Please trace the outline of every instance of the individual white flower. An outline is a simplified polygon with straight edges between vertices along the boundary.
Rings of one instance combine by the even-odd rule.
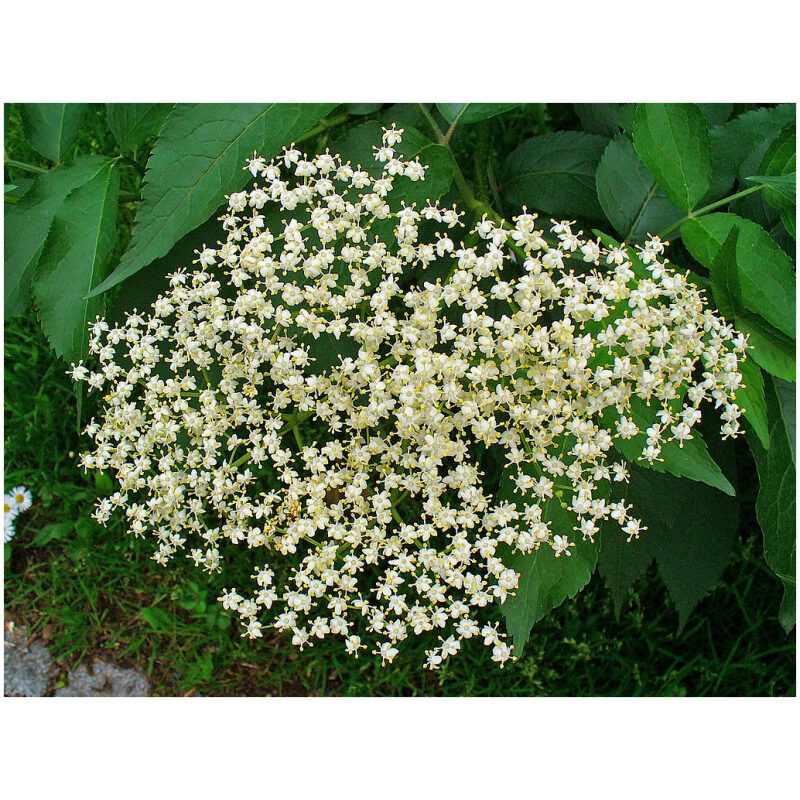
[[[5,511],[4,516],[4,525],[3,529],[4,541],[6,543],[10,542],[15,535],[15,521],[18,514],[14,511]]]
[[[26,511],[32,505],[33,499],[32,493],[25,487],[21,485],[13,488],[7,495],[4,495],[4,504],[19,513]]]

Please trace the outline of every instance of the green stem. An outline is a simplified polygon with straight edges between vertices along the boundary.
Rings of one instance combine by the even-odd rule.
[[[743,190],[699,209],[688,214],[684,217],[659,234],[659,238],[663,238],[689,220],[697,218],[713,210],[729,203],[735,200],[751,194],[764,188],[767,184],[759,184],[759,185]]]
[[[312,138],[321,133],[329,131],[337,127],[345,122],[349,119],[349,114],[343,113],[326,120],[323,120],[308,131],[300,136],[295,141],[298,143]]]
[[[49,171],[48,169],[40,167],[23,162],[11,159],[5,159],[5,166],[9,166],[36,173],[43,174]]]
[[[469,189],[459,166],[454,157],[454,173],[453,180],[466,206],[476,214],[480,214],[483,205],[475,198]],[[437,143],[446,147],[453,156],[448,139],[427,109],[422,104],[416,103],[414,105],[419,114],[425,119],[437,139]]]

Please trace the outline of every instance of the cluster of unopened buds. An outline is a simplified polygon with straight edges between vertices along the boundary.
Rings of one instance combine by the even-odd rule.
[[[608,485],[628,480],[626,465],[612,450],[615,441],[638,437],[644,461],[656,462],[666,441],[690,441],[705,399],[722,408],[722,436],[737,435],[741,410],[734,402],[747,341],[705,306],[701,292],[663,259],[664,243],[655,237],[637,251],[585,237],[565,220],[538,229],[536,215],[524,212],[507,223],[485,217],[465,232],[457,208],[391,202],[398,186],[425,179],[425,165],[401,155],[402,130],[386,128],[371,170],[351,166],[328,152],[309,159],[292,147],[271,163],[255,156],[246,166],[259,183],[228,198],[225,243],[199,251],[195,268],[170,275],[170,289],[145,313],[133,313],[118,327],[99,319],[91,326],[92,373],[80,363],[70,373],[103,395],[103,416],[86,427],[97,447],[81,457],[86,470],[112,470],[120,488],[97,504],[96,519],[104,524],[116,508],[124,511],[132,534],[155,536],[159,564],[182,552],[208,572],[220,571],[226,544],[252,549],[254,590],[225,590],[220,602],[241,617],[245,635],[258,639],[269,625],[287,633],[300,649],[326,637],[340,637],[349,654],[367,648],[388,663],[410,635],[428,635],[427,665],[435,669],[471,638],[482,639],[502,666],[514,653],[487,606],[503,603],[519,583],[506,555],[539,550],[553,558],[568,558],[578,538],[593,541],[603,523],[620,525],[630,541],[644,529],[629,505],[608,500]],[[490,452],[515,486],[515,498],[500,499],[486,472]],[[574,520],[572,529],[554,529],[545,509],[555,494]],[[658,407],[658,422],[640,431],[636,405]]]

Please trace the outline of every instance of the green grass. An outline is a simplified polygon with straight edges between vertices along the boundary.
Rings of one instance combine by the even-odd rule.
[[[677,636],[677,616],[654,569],[635,585],[619,621],[615,621],[609,593],[596,574],[588,588],[537,625],[521,660],[500,670],[490,661],[484,645],[472,642],[447,668],[436,674],[422,669],[424,643],[410,642],[393,664],[382,669],[371,655],[353,661],[337,644],[325,642],[299,653],[282,634],[252,642],[242,638],[215,601],[222,583],[179,561],[164,570],[150,559],[150,543],[127,536],[118,518],[104,530],[88,518],[99,487],[75,465],[83,444],[77,432],[74,395],[63,364],[51,354],[32,315],[5,323],[5,485],[26,484],[35,494],[35,505],[19,518],[6,569],[6,611],[10,617],[28,625],[31,635],[43,635],[64,670],[97,654],[148,673],[154,694],[407,696],[412,695],[668,695],[793,695],[795,691],[795,646],[776,621],[781,588],[763,564],[760,536],[752,519],[752,496],[743,497],[743,524],[735,554],[717,588],[696,608],[684,632]],[[228,565],[225,582],[238,572],[243,587],[249,566],[244,559]]]

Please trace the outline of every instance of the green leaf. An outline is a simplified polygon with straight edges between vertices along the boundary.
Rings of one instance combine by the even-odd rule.
[[[709,128],[723,124],[728,120],[733,110],[733,103],[699,103],[698,105],[705,118]]]
[[[656,472],[668,472],[676,476],[689,478],[693,481],[705,483],[733,497],[735,490],[708,452],[705,442],[699,432],[695,431],[692,439],[685,441],[682,448],[676,441],[667,441],[663,442],[660,460],[650,464],[640,458],[645,445],[647,428],[658,422],[656,405],[648,406],[644,400],[634,396],[631,400],[631,406],[627,416],[634,421],[641,431],[637,435],[629,439],[614,439],[614,446],[624,457],[627,461]],[[608,408],[598,423],[609,430],[614,430],[619,416],[614,409]]]
[[[796,212],[784,210],[781,213],[781,219],[788,233],[796,240]]]
[[[154,631],[159,634],[171,632],[174,628],[174,618],[165,611],[156,607],[152,606],[143,608],[139,612],[139,616],[152,627]]]
[[[648,238],[648,234],[655,234],[667,228],[685,215],[670,202],[664,191],[656,183],[654,178],[637,154],[631,142],[625,136],[619,136],[608,144],[597,167],[596,182],[599,201],[606,216],[619,234],[627,241],[642,243]]]
[[[436,103],[438,110],[449,124],[469,124],[496,116],[521,105],[521,103]]]
[[[608,103],[573,103],[573,107],[581,122],[582,127],[586,132],[600,135],[610,138],[616,136],[620,129],[620,117],[621,107],[632,104]]]
[[[762,143],[768,143],[779,133],[783,125],[795,118],[795,104],[784,104],[768,109],[764,108],[751,111],[738,116],[724,125],[713,128],[711,132],[714,173],[712,184],[718,184],[720,198],[732,187],[744,162],[758,150]],[[758,171],[758,160],[753,169],[746,174],[752,174]]]
[[[356,116],[362,116],[370,114],[380,110],[384,103],[348,103],[344,105],[344,109],[350,114]]]
[[[736,256],[743,305],[791,338],[795,339],[795,319],[796,311],[794,270],[791,260],[763,228],[750,221],[729,213],[713,213],[687,221],[681,228],[684,243],[693,257],[710,270],[720,248],[734,226],[739,228]]]
[[[20,202],[13,206],[6,205],[4,212],[5,225],[4,302],[6,317],[21,313],[27,308],[30,297],[30,286],[33,269],[39,258],[56,212],[64,200],[73,190],[87,182],[97,172],[99,157],[86,157],[77,161],[69,167],[58,167],[37,177]]]
[[[772,380],[778,400],[778,405],[784,425],[788,439],[791,453],[792,463],[796,464],[796,384],[776,378]]]
[[[795,517],[796,495],[796,472],[790,435],[780,408],[781,402],[772,381],[768,380],[765,387],[770,428],[770,449],[765,451],[755,437],[749,437],[749,444],[755,460],[759,479],[759,492],[756,504],[756,515],[763,534],[765,560],[784,585],[784,597],[780,612],[780,622],[788,632],[795,625],[796,557],[796,534]],[[789,399],[789,387],[783,385],[784,402]],[[790,404],[794,405],[793,397]]]
[[[652,541],[660,573],[679,614],[679,631],[683,628],[691,611],[700,599],[717,583],[729,558],[738,525],[738,505],[717,491],[703,484],[631,466],[631,481],[627,488],[627,500],[633,504],[632,515],[641,518],[648,529],[645,533]]]
[[[743,385],[737,390],[736,401],[744,411],[745,417],[752,427],[765,449],[769,449],[769,435],[765,395],[764,394],[764,382],[761,370],[753,358],[748,356],[738,367],[743,377]]]
[[[20,107],[23,126],[28,144],[44,157],[56,162],[60,161],[76,137],[86,105],[82,103],[22,103]]]
[[[380,174],[384,165],[375,161],[373,148],[380,145],[382,134],[382,128],[378,121],[370,120],[352,127],[343,135],[332,140],[330,147],[331,152],[339,155],[343,161],[349,161],[354,166],[359,165],[375,178]],[[403,141],[394,148],[403,158],[413,158],[426,146],[432,144],[431,140],[416,129],[409,126],[401,126],[404,128]]]
[[[40,322],[47,337],[57,354],[70,363],[84,358],[87,352],[89,332],[86,324],[105,309],[102,299],[86,299],[89,290],[103,278],[116,238],[116,222],[119,176],[115,160],[92,157],[96,173],[83,185],[74,190],[57,209],[45,246],[34,271],[32,288]]]
[[[72,537],[75,531],[75,524],[72,520],[55,523],[49,523],[41,528],[31,541],[34,546],[43,546],[55,541],[63,541]]]
[[[107,122],[120,147],[120,151],[125,154],[129,154],[145,140],[150,136],[157,135],[164,120],[174,105],[167,103],[106,103],[106,110]]]
[[[543,519],[551,523],[550,529],[556,535],[568,536],[576,545],[570,549],[571,555],[557,557],[551,547],[543,546],[529,554],[513,553],[504,545],[503,564],[519,573],[519,585],[514,596],[508,596],[501,608],[506,621],[507,630],[513,640],[516,656],[520,656],[533,625],[567,599],[573,597],[589,582],[597,561],[598,549],[594,543],[574,539],[576,519],[561,506],[558,498],[554,497],[543,504]],[[519,496],[508,469],[502,475],[498,495],[499,499],[512,501],[520,508],[525,503],[542,503],[536,499]]]
[[[736,250],[738,235],[738,227],[734,225],[714,259],[710,269],[710,283],[714,299],[721,314],[731,320],[741,315],[742,307],[741,289],[736,258]]]
[[[794,211],[796,203],[796,124],[794,120],[785,124],[776,138],[770,144],[759,167],[759,176],[773,176],[773,180],[768,183],[769,188],[764,191],[764,199],[772,206],[782,211]],[[776,176],[785,176],[785,181],[781,182]]]
[[[756,315],[749,315],[747,320],[741,319],[736,321],[736,328],[749,337],[749,345],[753,348],[748,351],[748,355],[765,370],[774,376],[790,381],[796,380],[795,343],[776,329],[768,324],[763,322]]]
[[[766,185],[765,195],[772,206],[781,210],[793,210],[796,204],[796,173],[792,172],[784,175],[768,175],[750,176],[746,179],[751,182]]]
[[[627,590],[643,575],[655,556],[653,536],[650,532],[645,532],[637,539],[627,540],[627,536],[618,525],[609,523],[602,526],[599,539],[600,549],[598,560],[598,571],[611,592],[615,610],[615,616],[619,619]]]
[[[672,203],[683,211],[690,211],[704,196],[711,185],[712,171],[711,147],[707,124],[699,107],[694,104],[639,103],[637,107],[632,139],[636,150]]]
[[[282,145],[288,145],[309,129],[333,108],[334,104],[274,104],[178,104],[166,119],[151,154],[144,180],[142,201],[136,215],[130,247],[112,274],[92,291],[92,296],[97,296],[126,279],[157,258],[167,253],[174,243],[206,220],[219,205],[223,195],[240,190],[253,178],[243,167],[256,149],[266,158],[274,156]]]
[[[603,210],[598,201],[595,182],[596,169],[608,141],[605,137],[574,131],[556,131],[531,138],[515,149],[506,159],[502,189],[508,205],[515,207],[525,205],[531,209],[556,216],[569,217],[576,216],[603,219]]]

